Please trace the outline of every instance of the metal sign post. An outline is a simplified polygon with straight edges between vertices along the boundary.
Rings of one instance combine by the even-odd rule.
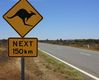
[[[25,80],[25,58],[23,57],[21,57],[21,80]]]

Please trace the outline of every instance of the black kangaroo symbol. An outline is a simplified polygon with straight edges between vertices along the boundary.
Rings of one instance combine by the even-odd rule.
[[[8,17],[9,19],[13,18],[17,16],[21,18],[24,24],[24,25],[31,26],[33,25],[26,24],[26,22],[31,16],[36,15],[36,14],[31,11],[30,12],[32,13],[28,13],[25,9],[21,9],[17,11],[16,14],[15,13],[12,17]]]

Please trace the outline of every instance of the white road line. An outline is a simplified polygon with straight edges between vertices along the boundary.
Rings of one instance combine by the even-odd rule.
[[[92,78],[92,79],[99,80],[99,78],[83,70],[79,68],[78,68],[75,66],[71,64],[69,64],[69,63],[62,60],[58,58],[47,52],[43,50],[42,51],[39,47],[39,50],[45,53],[54,58],[58,60],[71,67],[79,71],[88,76]]]
[[[82,55],[89,56],[93,55],[92,54],[81,52],[80,53]]]

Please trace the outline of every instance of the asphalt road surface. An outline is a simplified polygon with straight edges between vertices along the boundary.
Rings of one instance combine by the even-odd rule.
[[[99,78],[99,52],[95,51],[88,50],[76,48],[64,46],[50,44],[44,43],[39,43],[39,48],[57,57],[64,61],[65,61],[83,70]]]

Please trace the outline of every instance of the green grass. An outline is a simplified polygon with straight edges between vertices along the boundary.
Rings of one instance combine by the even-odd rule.
[[[45,66],[50,69],[51,70],[52,70],[57,73],[58,73],[66,78],[66,80],[84,80],[83,76],[82,75],[79,71],[76,70],[61,62],[48,55],[47,54],[40,51],[39,52],[39,56],[41,56],[43,58],[45,58],[43,59],[47,62],[43,65],[47,65]]]

